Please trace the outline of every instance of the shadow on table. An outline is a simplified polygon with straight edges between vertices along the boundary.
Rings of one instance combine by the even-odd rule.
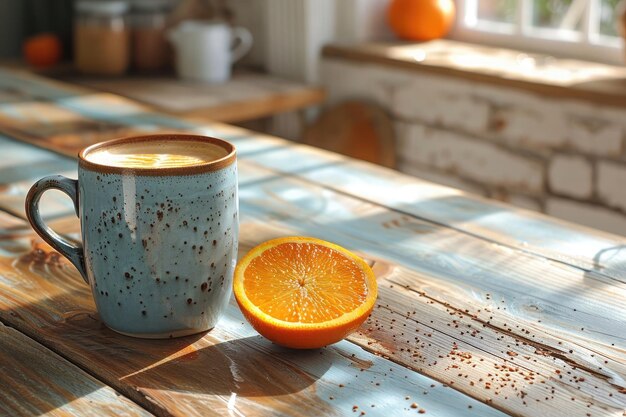
[[[231,340],[203,347],[157,365],[137,372],[132,375],[121,379],[124,383],[144,389],[171,390],[193,394],[224,395],[228,396],[234,393],[241,397],[257,397],[278,396],[301,392],[314,384],[318,378],[302,370],[314,366],[318,375],[323,375],[331,365],[330,361],[320,359],[320,350],[294,351],[277,347],[260,335]],[[297,360],[298,366],[293,365]]]
[[[117,334],[106,328],[93,312],[76,310],[67,312],[59,311],[62,315],[69,316],[67,321],[55,324],[49,323],[35,332],[26,327],[25,332],[80,367],[86,369],[100,381],[82,378],[79,385],[71,375],[47,375],[36,382],[39,386],[37,404],[33,406],[38,414],[44,414],[68,405],[80,409],[92,394],[102,388],[102,382],[143,405],[143,398],[149,397],[161,407],[168,407],[171,397],[167,393],[172,391],[191,395],[254,397],[266,397],[261,403],[286,404],[294,401],[284,396],[297,393],[301,407],[314,407],[319,400],[315,392],[314,383],[331,367],[331,361],[320,355],[320,351],[292,351],[278,347],[258,335],[217,343],[210,332],[176,339],[162,340],[135,339]],[[0,318],[8,324],[34,313],[40,316],[38,320],[45,320],[48,305],[66,303],[65,296],[46,301],[45,305],[0,311]],[[105,407],[110,399],[99,396],[84,406]],[[207,343],[215,342],[197,349],[191,345],[204,338]],[[56,395],[54,387],[62,387],[65,395]],[[314,375],[302,369],[315,369]],[[4,409],[0,399],[0,415]],[[5,378],[0,377],[0,386]]]
[[[301,405],[313,407],[318,399],[312,386],[330,367],[332,362],[320,354],[320,350],[295,351],[279,347],[260,336],[239,337],[227,324],[214,331],[173,339],[148,340],[123,336],[107,328],[98,317],[88,288],[75,275],[75,280],[67,280],[68,276],[49,276],[43,277],[53,282],[63,279],[69,282],[59,295],[45,298],[16,308],[0,309],[0,321],[16,328],[81,368],[86,369],[99,380],[141,404],[145,397],[150,397],[161,407],[168,407],[170,398],[167,393],[172,391],[193,395],[253,397],[267,397],[262,403],[286,404],[293,400],[285,399],[285,395],[297,393]],[[37,412],[44,414],[72,403],[74,407],[82,407],[80,399],[88,396],[102,387],[99,381],[87,379],[78,384],[68,375],[47,375],[37,382],[42,387],[38,391]],[[55,394],[54,386],[65,386],[63,397]],[[228,332],[226,337],[236,337],[223,342],[224,330]],[[0,415],[4,407],[0,399]],[[7,304],[1,295],[0,304]],[[6,380],[0,376],[0,386]],[[6,294],[11,299],[17,294]]]
[[[75,366],[55,355],[38,343],[31,340],[15,329],[0,324],[0,368],[6,370],[0,377],[0,386],[3,387],[0,397],[0,416],[34,416],[54,414],[59,415],[90,415],[94,409],[102,416],[114,416],[123,408],[127,417],[148,416],[147,412],[120,397],[113,389],[105,390],[106,385],[95,379],[91,378]]]
[[[616,245],[614,246],[608,247],[597,252],[593,257],[593,265],[595,270],[613,277],[617,281],[624,283],[626,283],[626,245]],[[590,273],[586,273],[584,277],[594,279]]]

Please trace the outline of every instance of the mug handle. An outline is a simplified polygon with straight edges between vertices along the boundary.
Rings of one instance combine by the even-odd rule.
[[[242,58],[246,54],[248,53],[251,48],[253,44],[253,38],[251,33],[246,28],[242,27],[232,27],[233,39],[234,41],[238,41],[237,45],[231,49],[231,63],[234,63]]]
[[[78,181],[59,175],[53,175],[41,179],[34,184],[30,189],[27,195],[25,203],[25,207],[28,220],[33,228],[42,239],[52,247],[68,259],[78,270],[81,274],[85,282],[89,283],[86,272],[84,256],[84,250],[82,244],[74,244],[66,238],[58,234],[45,224],[40,214],[39,207],[40,197],[47,191],[51,189],[56,189],[62,191],[72,199],[77,217],[79,215],[78,202]]]

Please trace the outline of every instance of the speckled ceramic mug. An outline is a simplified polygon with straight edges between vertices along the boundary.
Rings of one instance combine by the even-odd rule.
[[[238,208],[236,154],[234,146],[224,140],[194,135],[151,135],[119,139],[94,145],[79,152],[78,181],[59,176],[46,177],[34,184],[26,198],[26,211],[31,225],[44,240],[73,263],[91,288],[100,317],[107,326],[120,333],[141,338],[169,338],[197,333],[213,328],[229,301],[238,244]],[[112,154],[131,145],[158,155],[161,147],[193,148],[202,153],[212,146],[217,158],[179,166],[174,163],[164,167],[124,167],[108,164],[90,156]],[[48,189],[60,189],[72,199],[81,222],[82,245],[77,245],[54,232],[43,222],[38,209],[40,197]]]

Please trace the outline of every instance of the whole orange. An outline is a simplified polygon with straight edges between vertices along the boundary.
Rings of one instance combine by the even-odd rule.
[[[60,61],[62,54],[62,45],[60,39],[55,34],[49,33],[42,33],[26,39],[23,44],[23,54],[27,63],[38,68],[46,68],[54,65]]]
[[[441,38],[448,33],[453,23],[455,15],[455,5],[453,0],[393,0],[390,5],[388,11],[388,21],[391,28],[398,37],[409,40],[423,41]]]

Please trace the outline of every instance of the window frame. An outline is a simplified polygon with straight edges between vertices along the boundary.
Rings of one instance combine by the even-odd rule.
[[[623,65],[626,58],[622,39],[599,34],[597,26],[598,18],[595,12],[599,10],[600,0],[587,0],[583,17],[581,34],[572,33],[569,37],[566,30],[533,27],[529,24],[531,17],[532,0],[518,0],[517,21],[512,24],[479,20],[476,15],[479,0],[458,0],[456,24],[449,37],[457,40],[521,50],[536,53],[547,54],[561,58],[570,58],[587,60],[617,65]]]

